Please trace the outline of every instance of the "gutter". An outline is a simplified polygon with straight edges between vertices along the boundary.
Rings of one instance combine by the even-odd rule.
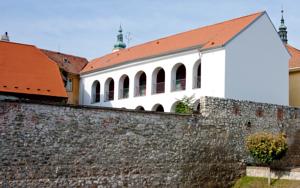
[[[296,72],[300,71],[300,67],[296,67],[294,68],[290,68],[289,71],[290,73],[295,72]]]

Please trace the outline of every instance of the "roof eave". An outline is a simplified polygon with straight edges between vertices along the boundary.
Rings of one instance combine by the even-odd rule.
[[[41,96],[47,97],[51,97],[62,98],[67,99],[68,97],[67,93],[56,94],[52,94],[38,93],[28,93],[20,91],[16,91],[10,90],[12,91],[4,90],[0,90],[0,93],[11,93],[23,95]]]
[[[168,55],[172,55],[173,54],[187,51],[197,49],[202,47],[204,45],[196,45],[194,46],[178,50],[171,51],[154,55],[145,57],[132,60],[128,61],[124,61],[124,62],[109,66],[101,68],[99,68],[92,70],[84,72],[80,72],[80,75],[83,75],[91,73],[98,71],[104,70],[116,67],[130,63],[141,61],[153,58],[156,58]]]
[[[198,49],[202,52],[214,49],[221,48],[225,45],[220,45],[209,48],[202,49],[200,48],[204,46],[202,45],[196,45],[194,46],[177,50],[171,51],[168,52],[155,55],[146,57],[133,60],[127,61],[113,65],[105,67],[92,70],[84,72],[80,72],[80,76],[86,75],[92,73],[99,71],[106,70],[112,68],[113,68],[135,62],[142,61],[153,58],[156,58],[164,56],[171,55],[177,53],[185,52],[188,51]]]
[[[300,71],[300,67],[292,67],[294,68],[289,68],[289,72],[296,72]]]

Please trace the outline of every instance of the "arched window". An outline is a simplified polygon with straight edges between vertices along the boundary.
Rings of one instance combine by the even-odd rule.
[[[152,111],[163,112],[164,112],[164,109],[162,105],[161,104],[157,104],[153,106]]]
[[[173,103],[171,107],[170,112],[176,113],[174,112],[176,112],[176,108],[179,103],[179,101],[177,101]]]
[[[135,77],[135,96],[145,96],[146,94],[146,78],[147,80],[145,72],[141,71],[137,73]]]
[[[186,69],[184,65],[182,64],[177,64],[173,67],[171,75],[172,73],[172,90],[175,91],[185,90],[186,88]]]
[[[196,111],[199,112],[200,112],[200,102],[197,106]]]
[[[193,105],[193,111],[198,112],[199,114],[200,110],[200,100],[199,99],[195,101]]]
[[[114,100],[114,80],[112,78],[108,78],[106,81],[105,86],[105,101],[109,101]]]
[[[152,76],[153,90],[152,92],[155,94],[156,93],[164,93],[165,91],[165,73],[164,68],[163,70],[160,66],[159,68],[156,68],[153,72]]]
[[[137,106],[135,110],[140,111],[145,111],[145,110],[143,106],[138,106],[138,108]]]
[[[129,96],[129,77],[127,75],[123,75],[120,79],[119,84],[119,98],[121,99],[128,98]]]
[[[193,68],[193,78],[194,80],[193,84],[194,82],[193,88],[201,88],[201,78],[202,72],[201,67],[202,69],[201,65],[201,61],[199,58],[198,62],[197,60]]]
[[[92,98],[91,103],[96,103],[100,102],[100,82],[98,81],[94,81],[94,83],[92,85]]]

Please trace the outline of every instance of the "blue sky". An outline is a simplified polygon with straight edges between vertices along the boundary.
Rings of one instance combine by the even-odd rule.
[[[131,39],[129,46],[131,46],[184,31],[215,23],[256,12],[266,10],[277,29],[279,25],[281,16],[280,12],[282,5],[285,11],[284,15],[288,31],[288,35],[289,43],[300,49],[300,2],[291,0],[280,1],[274,0],[262,0],[258,1],[248,0],[226,0],[221,1],[213,0],[150,0],[81,0],[1,0],[0,5],[0,35],[7,31],[9,33],[11,41],[23,43],[33,44],[38,47],[53,50],[85,57],[91,59],[110,53],[115,42],[118,28],[121,22],[123,27],[124,33],[131,32]]]

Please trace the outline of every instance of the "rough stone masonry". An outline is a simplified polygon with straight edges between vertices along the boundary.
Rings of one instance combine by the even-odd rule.
[[[245,174],[245,166],[251,159],[245,149],[245,137],[252,133],[263,131],[276,133],[283,132],[287,133],[289,144],[289,152],[283,161],[276,165],[280,167],[291,167],[300,165],[300,109],[289,107],[243,101],[229,100],[207,97],[202,97],[200,101],[200,112],[190,115],[182,115],[167,113],[143,112],[120,109],[81,107],[64,106],[13,101],[0,101],[0,186],[5,187],[230,187],[237,178]]]

